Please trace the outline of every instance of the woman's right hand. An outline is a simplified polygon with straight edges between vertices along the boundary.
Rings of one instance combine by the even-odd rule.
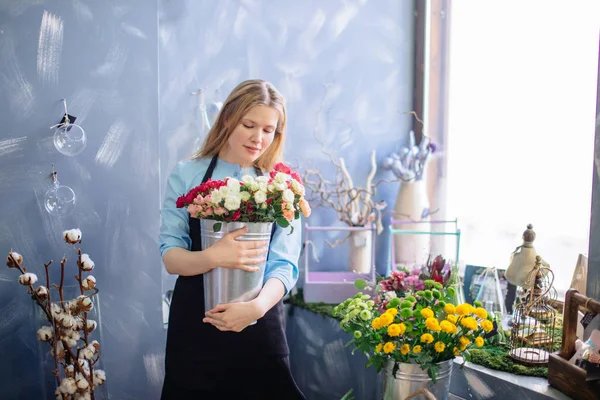
[[[212,246],[208,250],[212,253],[211,255],[215,266],[233,269],[239,269],[251,272],[256,272],[260,268],[253,266],[265,262],[268,251],[268,241],[238,241],[237,238],[247,233],[248,227],[243,227],[225,235]]]

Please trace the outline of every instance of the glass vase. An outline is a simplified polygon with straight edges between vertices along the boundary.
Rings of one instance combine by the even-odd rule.
[[[99,294],[98,289],[86,290],[85,295],[92,303],[82,303],[80,285],[63,286],[62,299],[57,288],[51,290],[51,305],[49,311],[46,303],[43,308],[33,299],[36,324],[35,328],[37,337],[39,361],[41,365],[43,388],[47,398],[61,398],[56,396],[57,391],[61,391],[63,400],[75,400],[79,399],[102,400],[108,399],[108,391],[103,359],[103,341]],[[102,378],[104,374],[104,382],[94,387],[93,391],[88,390],[94,376],[97,384]],[[61,340],[54,341],[58,329],[61,333]],[[51,340],[43,341],[49,333],[53,336]],[[88,325],[88,329],[84,330],[83,325]],[[83,376],[80,372],[85,372],[87,377]],[[56,360],[55,353],[59,356]],[[77,382],[82,380],[86,382]]]

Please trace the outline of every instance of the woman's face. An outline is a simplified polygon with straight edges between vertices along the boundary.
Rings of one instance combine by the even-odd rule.
[[[248,111],[241,120],[239,124],[234,128],[226,144],[220,153],[220,157],[225,161],[245,167],[250,167],[256,159],[260,157],[273,141],[275,136],[279,116],[279,112],[274,108],[266,106],[255,106]]]

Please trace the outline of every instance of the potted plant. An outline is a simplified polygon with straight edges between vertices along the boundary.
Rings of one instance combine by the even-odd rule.
[[[454,357],[461,355],[469,358],[469,347],[483,347],[485,333],[493,330],[493,324],[485,309],[466,304],[457,305],[450,301],[455,291],[453,287],[445,287],[440,283],[433,280],[425,280],[423,290],[418,290],[413,293],[407,291],[403,297],[396,297],[389,300],[384,307],[369,295],[360,293],[335,307],[333,311],[334,316],[340,319],[340,325],[343,330],[354,335],[349,344],[365,354],[368,360],[367,366],[372,366],[384,374],[383,399],[403,399],[417,392],[427,392],[439,399],[446,398],[449,390],[450,376]]]

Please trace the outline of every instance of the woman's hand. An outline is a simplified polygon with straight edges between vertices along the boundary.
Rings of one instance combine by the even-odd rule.
[[[219,304],[211,310],[206,312],[206,316],[203,320],[203,322],[212,324],[221,331],[229,331],[240,332],[252,323],[263,317],[266,312],[260,302],[253,300],[246,302],[240,302],[224,304]]]
[[[208,249],[214,262],[213,265],[226,268],[237,269],[241,269],[250,272],[255,272],[260,269],[251,265],[256,265],[266,261],[266,255],[268,252],[268,241],[238,241],[237,238],[245,234],[249,228],[243,227],[227,234]]]

